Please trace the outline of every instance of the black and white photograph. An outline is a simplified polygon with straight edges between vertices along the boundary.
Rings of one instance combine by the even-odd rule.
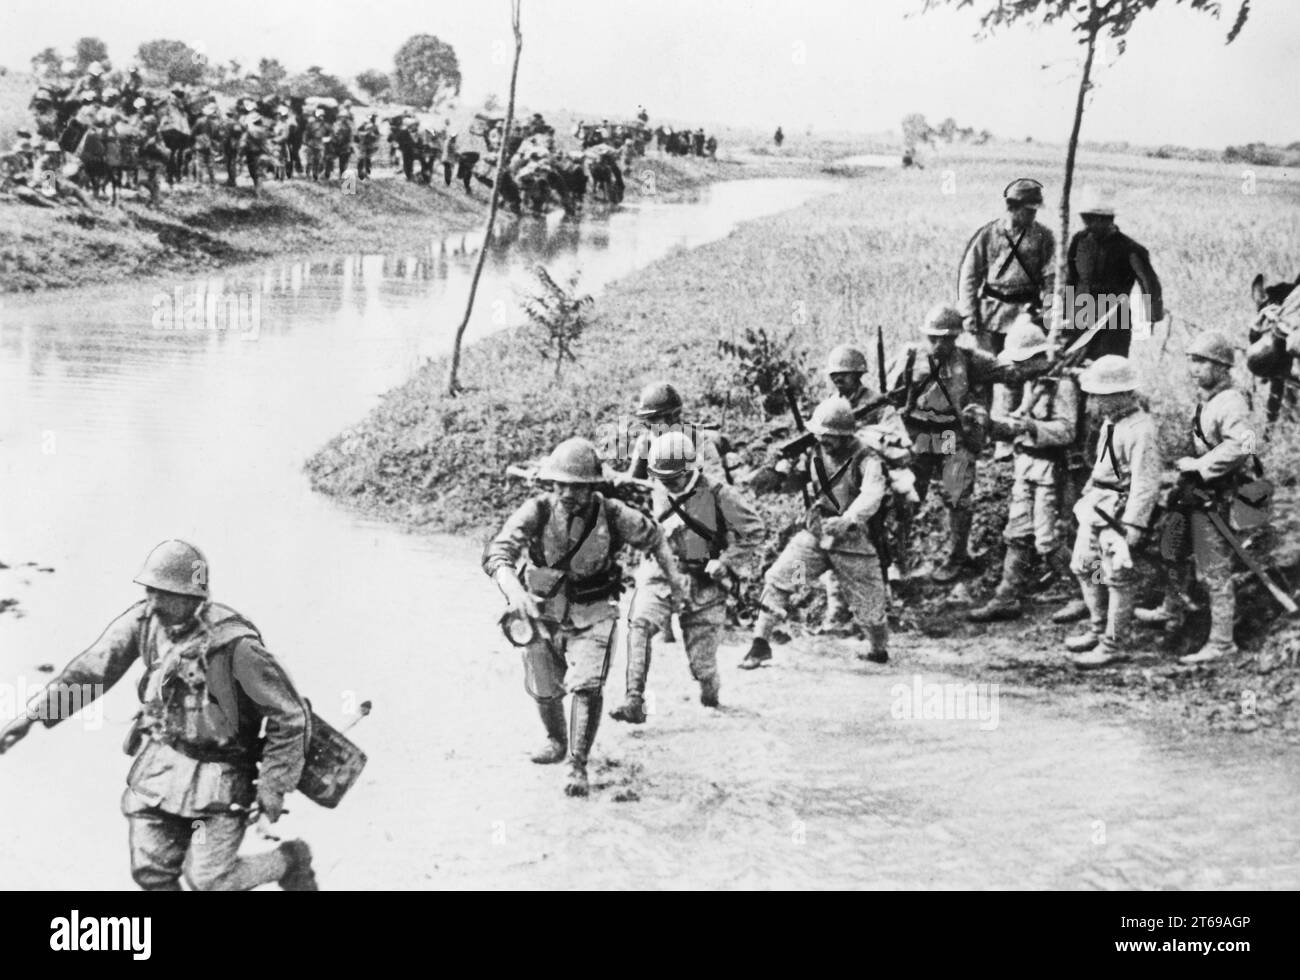
[[[109,929],[84,893],[172,891],[483,892],[1113,892],[1131,903],[1087,932],[1105,951],[1250,952],[1250,911],[1227,894],[1300,889],[1300,4],[1287,0],[551,0],[114,4],[77,0],[6,0],[0,10],[0,890],[79,894],[31,945],[149,958],[147,932]],[[1136,893],[1215,892],[1200,930]],[[131,907],[181,915],[186,898]]]

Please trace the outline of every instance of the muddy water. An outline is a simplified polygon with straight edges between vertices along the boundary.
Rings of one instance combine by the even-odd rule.
[[[314,842],[325,888],[518,886],[1198,887],[1300,885],[1296,769],[1284,755],[1257,755],[1239,743],[1172,747],[1083,700],[1059,704],[1026,692],[1001,691],[997,728],[962,719],[912,721],[894,716],[924,656],[900,643],[900,664],[871,675],[828,645],[780,647],[776,666],[749,676],[732,669],[742,650],[725,647],[724,712],[700,709],[678,645],[658,649],[651,684],[652,724],[633,730],[606,720],[597,743],[593,800],[564,800],[559,769],[531,766],[524,756],[540,734],[515,655],[492,626],[501,600],[477,568],[478,544],[454,538],[411,537],[359,519],[309,492],[300,466],[308,452],[363,413],[425,357],[444,349],[462,301],[475,238],[458,235],[411,256],[352,256],[230,272],[215,281],[144,282],[4,304],[0,344],[0,560],[52,566],[0,569],[0,596],[20,599],[24,616],[0,616],[0,713],[44,677],[39,665],[64,663],[139,594],[129,580],[148,547],[167,536],[191,537],[209,552],[214,593],[252,619],[324,717],[345,722],[364,698],[376,707],[353,733],[372,758],[360,787],[333,813],[294,797],[282,829]],[[38,731],[0,762],[0,886],[128,888],[124,822],[115,809],[127,763],[118,747],[135,703],[131,683],[122,683],[102,704],[51,732]],[[513,322],[530,265],[544,261],[558,278],[579,267],[589,290],[672,249],[721,237],[738,221],[791,206],[828,188],[817,182],[757,181],[715,186],[691,202],[653,205],[573,224],[527,220],[506,235],[490,257],[473,335]],[[256,317],[223,329],[164,330],[179,286],[183,306],[192,292],[257,300]],[[610,701],[621,692],[621,656],[611,672]]]

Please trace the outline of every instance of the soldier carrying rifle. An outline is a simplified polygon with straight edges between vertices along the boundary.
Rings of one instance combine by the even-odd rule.
[[[705,707],[717,707],[720,685],[715,658],[725,620],[728,582],[735,581],[763,540],[763,521],[749,501],[736,489],[703,473],[692,441],[680,432],[668,432],[657,437],[649,449],[648,470],[654,480],[652,510],[675,556],[678,569],[686,578],[680,624],[691,673],[700,685],[700,700]],[[636,572],[636,589],[629,612],[625,703],[609,713],[616,720],[638,724],[645,721],[644,696],[653,636],[669,626],[671,614],[671,592],[665,569],[656,561],[643,561]]]
[[[767,572],[750,649],[739,667],[754,670],[772,657],[770,639],[778,620],[786,618],[792,593],[833,568],[856,616],[866,629],[867,643],[858,658],[878,663],[888,662],[887,594],[876,549],[869,533],[869,523],[890,490],[880,457],[858,438],[856,415],[846,399],[836,396],[819,403],[808,425],[816,444],[801,457],[799,467],[788,475],[781,489],[802,489],[807,506],[803,524]]]
[[[1199,651],[1180,658],[1183,664],[1208,663],[1238,653],[1234,638],[1235,597],[1232,576],[1233,546],[1219,528],[1234,523],[1239,531],[1266,519],[1268,490],[1255,451],[1257,445],[1246,396],[1231,384],[1234,350],[1225,336],[1212,331],[1199,335],[1188,348],[1189,373],[1197,386],[1197,404],[1190,429],[1194,455],[1181,456],[1175,463],[1180,478],[1169,502],[1161,534],[1161,556],[1169,563],[1168,587],[1160,608],[1136,610],[1138,623],[1164,627],[1168,634],[1181,630],[1185,616],[1184,596],[1190,588],[1194,560],[1195,572],[1209,594],[1211,621],[1209,640]]]

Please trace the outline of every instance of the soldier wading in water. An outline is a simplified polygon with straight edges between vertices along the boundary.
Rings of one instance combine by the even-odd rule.
[[[565,792],[572,797],[588,795],[587,762],[599,723],[622,582],[622,570],[615,560],[623,545],[655,555],[666,577],[672,610],[681,610],[683,595],[672,553],[658,523],[615,499],[606,499],[594,489],[605,479],[596,447],[586,439],[573,438],[558,445],[540,468],[537,479],[555,486],[551,492],[533,497],[516,510],[484,551],[482,566],[507,598],[510,616],[530,623],[531,635],[523,649],[526,690],[537,703],[548,741],[531,759],[538,764],[560,763],[569,755],[570,767]],[[571,721],[566,734],[563,698],[566,692],[572,695]],[[514,566],[526,558],[522,582]]]
[[[138,687],[143,705],[125,748],[134,757],[121,807],[128,819],[133,880],[144,890],[179,891],[182,872],[194,890],[246,890],[277,882],[286,891],[317,890],[309,847],[301,840],[287,841],[268,853],[240,856],[238,852],[251,817],[263,832],[281,816],[285,795],[297,787],[304,767],[310,717],[307,708],[276,659],[263,647],[258,630],[231,608],[209,602],[208,566],[200,550],[184,541],[168,540],[152,550],[135,581],[145,587],[147,597],[116,618],[90,648],[73,660],[21,717],[0,732],[0,753],[24,737],[37,719],[49,728],[61,721],[60,692],[76,688],[96,697],[119,681],[138,658],[146,669]]]

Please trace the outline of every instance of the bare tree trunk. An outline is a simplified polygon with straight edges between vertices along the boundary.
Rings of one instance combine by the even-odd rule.
[[[493,233],[494,221],[498,208],[499,197],[498,192],[502,173],[508,162],[506,156],[511,136],[515,103],[517,75],[522,45],[522,36],[520,22],[520,0],[511,0],[512,25],[515,42],[515,48],[504,128],[498,151],[498,156],[483,244],[480,250],[472,278],[464,317],[455,335],[446,393],[453,398],[463,390],[458,379],[463,337],[471,318],[480,277]]]
[[[1060,203],[1059,220],[1060,233],[1056,245],[1052,327],[1051,332],[1053,339],[1057,338],[1067,315],[1072,316],[1073,311],[1065,311],[1065,293],[1068,268],[1068,251],[1070,228],[1070,201],[1078,141],[1094,58],[1097,37],[1101,27],[1097,7],[1097,0],[1089,0],[1087,25],[1086,56],[1079,85],[1072,128],[1068,144]]]

